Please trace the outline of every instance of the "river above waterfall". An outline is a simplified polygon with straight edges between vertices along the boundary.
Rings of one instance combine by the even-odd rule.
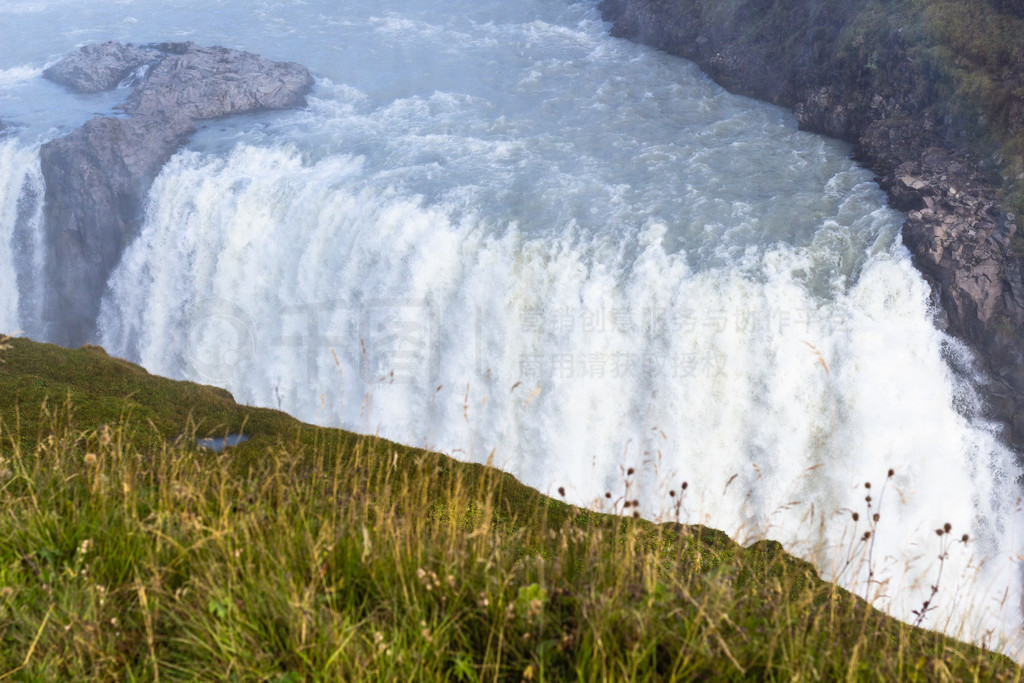
[[[129,90],[80,97],[40,78],[43,68],[80,44],[110,40],[139,43],[173,40],[243,49],[309,66],[318,80],[304,110],[209,121],[166,166],[151,189],[144,223],[109,282],[96,342],[154,372],[224,386],[241,401],[283,409],[305,420],[363,431],[503,467],[546,493],[564,487],[571,502],[607,509],[625,496],[637,499],[644,515],[720,527],[742,541],[771,536],[834,577],[866,520],[865,481],[880,487],[893,469],[876,534],[875,571],[889,581],[868,596],[907,620],[928,596],[937,568],[934,529],[946,522],[975,540],[952,551],[932,625],[977,640],[1012,636],[1020,622],[1020,580],[1014,560],[1022,543],[1015,465],[975,395],[972,353],[940,331],[932,295],[900,242],[901,217],[843,144],[800,131],[787,111],[724,92],[689,62],[610,37],[593,4],[542,0],[510,4],[451,0],[332,3],[325,0],[183,3],[16,0],[5,4],[0,55],[0,117],[9,127],[0,151],[0,329],[46,336],[37,301],[41,287],[39,144],[115,107]],[[863,595],[865,572],[859,568],[838,578]]]

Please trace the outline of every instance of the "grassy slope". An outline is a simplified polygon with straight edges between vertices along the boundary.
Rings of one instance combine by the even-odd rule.
[[[869,0],[847,4],[850,16],[838,41],[838,68],[849,70],[851,63],[863,65],[867,73],[864,81],[883,80],[889,75],[897,79],[892,88],[898,90],[902,78],[913,78],[917,88],[912,103],[923,105],[923,110],[965,136],[961,143],[973,147],[984,167],[998,170],[1003,178],[1003,193],[1007,208],[1024,216],[1024,38],[1024,12],[1010,13],[991,0]],[[888,74],[876,60],[895,43],[902,43],[909,67],[886,65]],[[1002,4],[1013,5],[1014,0]]]
[[[71,350],[15,339],[0,355],[0,677],[28,680],[80,679],[385,680],[664,680],[700,678],[1019,679],[1021,670],[1004,657],[889,619],[849,593],[819,580],[813,569],[768,540],[743,549],[715,530],[597,514],[542,496],[501,472],[378,439],[304,425],[280,412],[239,406],[222,390],[159,378],[94,348]],[[223,455],[198,451],[181,435],[216,435],[242,429],[253,439]]]
[[[862,3],[840,40],[843,55],[871,68],[873,59],[895,41],[904,42],[908,60],[916,64],[906,72],[922,75],[916,99],[937,119],[949,119],[965,136],[963,142],[973,147],[984,167],[998,170],[1003,178],[1003,198],[1009,210],[1024,215],[1024,37],[1024,6],[1017,0],[899,0],[895,2],[868,0]]]
[[[971,123],[989,132],[997,149],[996,160],[1003,173],[1012,210],[1024,216],[1024,17],[1024,6],[1015,0],[965,2],[961,0],[913,0],[913,4],[923,15],[925,29],[934,41],[934,50],[950,72],[954,86],[954,101]],[[1015,6],[1016,14],[1001,10],[1000,5]]]

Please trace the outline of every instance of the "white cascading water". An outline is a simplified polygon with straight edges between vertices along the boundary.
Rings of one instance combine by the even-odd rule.
[[[688,63],[609,37],[592,4],[534,0],[525,3],[373,2],[220,3],[217,15],[198,2],[176,7],[136,0],[128,18],[89,0],[98,19],[83,30],[88,39],[161,40],[170,37],[241,47],[310,65],[319,79],[307,110],[212,123],[166,165],[152,188],[145,223],[110,280],[101,315],[102,345],[158,373],[226,386],[240,401],[282,408],[304,419],[352,428],[502,466],[546,493],[564,487],[570,501],[610,510],[628,494],[648,517],[706,523],[743,540],[772,537],[885,610],[912,622],[938,572],[936,527],[950,522],[954,538],[970,533],[971,543],[952,547],[927,626],[1019,653],[1021,515],[1014,454],[1000,444],[976,396],[972,354],[938,329],[929,290],[899,241],[900,216],[842,145],[799,132],[789,113],[723,92]],[[866,529],[868,481],[880,519],[870,560],[876,583],[869,588],[859,538]],[[0,230],[0,287],[6,294],[15,270],[5,213]],[[81,122],[84,108],[20,136],[44,138]],[[10,329],[18,304],[0,303],[0,323]],[[66,50],[66,36],[49,44],[43,62]],[[39,96],[58,97],[49,86],[31,85]],[[0,184],[0,211],[10,202]],[[39,164],[19,157],[10,167]]]
[[[25,146],[16,139],[0,139],[0,294],[0,332],[23,332],[21,308],[32,306],[31,311],[25,311],[38,319],[39,311],[34,305],[38,302],[34,290],[36,284],[30,273],[42,271],[42,209],[43,181],[39,167],[38,146]],[[34,267],[21,270],[20,284],[18,262],[28,260]]]
[[[0,141],[0,289],[5,295],[0,301],[0,330],[18,330],[18,288],[14,254],[14,227],[16,222],[17,204],[21,191],[21,177],[24,166],[14,159],[17,147],[13,141]]]

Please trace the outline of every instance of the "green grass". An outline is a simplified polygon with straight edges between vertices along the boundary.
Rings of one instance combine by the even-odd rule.
[[[302,424],[279,412],[238,406],[221,390],[154,377],[97,349],[70,350],[14,339],[0,357],[0,679],[25,680],[544,680],[843,679],[876,680],[1019,680],[1021,670],[1005,657],[890,619],[855,596],[819,579],[813,568],[766,540],[744,549],[716,530],[595,513],[543,496],[500,471],[377,439]],[[253,439],[223,454],[196,450],[191,437],[242,430]]]
[[[1008,209],[1019,214],[1024,193],[1024,38],[1024,19],[1009,13],[999,12],[990,2],[954,0],[913,0],[914,5],[923,13],[923,25],[934,42],[936,51],[951,76],[954,88],[951,106],[952,112],[989,136],[1004,180],[1004,200]]]
[[[839,41],[839,61],[870,67],[879,54],[896,49],[893,56],[903,62],[889,65],[889,72],[898,79],[881,89],[881,93],[913,90],[908,105],[940,121],[946,120],[952,132],[963,136],[959,143],[972,147],[985,167],[997,169],[1002,176],[1002,199],[1007,209],[1018,213],[1024,191],[1024,18],[998,10],[995,3],[984,0],[899,0],[895,2],[864,1],[850,4],[844,39]]]

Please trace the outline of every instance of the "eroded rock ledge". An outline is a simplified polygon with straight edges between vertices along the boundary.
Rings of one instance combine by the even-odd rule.
[[[1019,449],[1024,443],[1024,288],[1021,264],[1024,247],[1017,216],[999,204],[1000,177],[980,137],[949,108],[949,90],[933,54],[914,43],[902,26],[865,24],[862,3],[764,2],[760,0],[708,4],[695,0],[604,0],[601,6],[605,19],[613,22],[612,34],[641,42],[696,61],[706,73],[729,90],[793,108],[801,128],[852,142],[856,159],[876,173],[893,206],[909,213],[902,235],[921,272],[929,279],[946,315],[949,330],[978,348],[992,381],[984,389],[992,416],[1008,425],[1006,435]]]
[[[165,43],[138,47],[110,42],[81,48],[45,71],[44,76],[81,94],[109,90],[129,79],[135,84],[133,92],[121,107],[126,117],[95,117],[68,135],[46,143],[41,149],[41,167],[46,186],[44,219],[47,249],[47,292],[44,303],[45,335],[50,341],[71,347],[95,340],[98,309],[109,276],[140,227],[145,196],[160,169],[196,129],[197,121],[238,114],[303,106],[314,80],[306,68],[294,63],[273,62],[252,53],[218,47],[199,47],[192,43]]]

